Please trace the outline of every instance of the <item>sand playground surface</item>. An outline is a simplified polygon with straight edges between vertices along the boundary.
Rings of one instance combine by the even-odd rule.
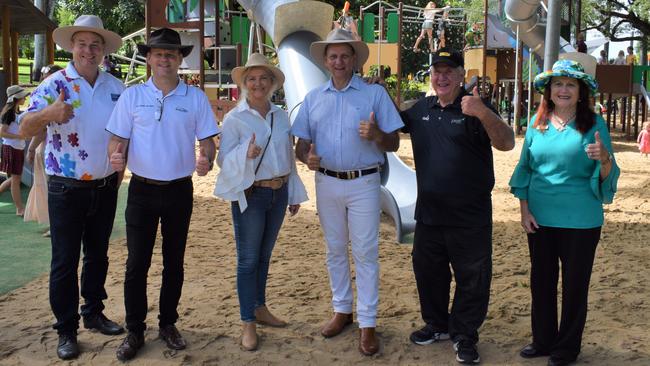
[[[456,365],[451,341],[421,347],[408,341],[409,333],[422,325],[411,261],[411,245],[396,244],[392,219],[382,215],[380,238],[380,299],[377,329],[381,343],[381,351],[373,357],[362,356],[357,349],[358,335],[356,324],[332,339],[324,339],[319,332],[321,326],[331,315],[330,292],[325,262],[325,247],[315,208],[313,173],[299,163],[300,173],[310,193],[310,201],[303,205],[297,216],[286,219],[273,254],[267,290],[268,307],[276,314],[290,323],[286,328],[280,329],[259,326],[260,346],[254,353],[241,350],[238,342],[241,332],[236,286],[236,258],[229,204],[211,196],[217,171],[194,179],[195,201],[185,260],[185,279],[177,326],[189,343],[184,351],[170,351],[157,336],[157,316],[162,267],[160,241],[156,246],[149,275],[149,311],[145,345],[131,365],[308,365],[313,366],[362,364],[373,365]],[[592,274],[588,317],[579,364],[602,365],[650,365],[650,159],[640,155],[634,143],[615,137],[616,157],[622,171],[614,203],[605,207],[606,219]],[[483,365],[546,365],[546,358],[524,360],[517,355],[520,348],[530,342],[529,258],[525,235],[519,223],[518,201],[509,193],[507,183],[518,159],[522,141],[519,136],[515,150],[508,152],[494,151],[496,183],[494,191],[493,282],[487,318],[480,331],[479,350]],[[48,273],[43,275],[24,286],[0,297],[0,365],[40,365],[63,364],[98,365],[121,364],[114,356],[123,336],[106,336],[80,328],[78,337],[82,353],[76,361],[62,362],[56,356],[57,334],[51,327],[54,321],[48,302]],[[124,322],[123,283],[127,252],[125,238],[112,240],[109,250],[110,265],[106,286],[108,293],[105,315],[119,322]],[[413,165],[409,138],[403,136],[399,154],[407,164]]]

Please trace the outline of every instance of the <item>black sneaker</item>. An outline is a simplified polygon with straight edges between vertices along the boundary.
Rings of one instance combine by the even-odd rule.
[[[436,342],[447,340],[451,339],[450,338],[448,333],[440,332],[436,331],[431,325],[428,324],[419,330],[412,332],[409,338],[413,343],[420,345],[427,345]]]
[[[478,364],[480,361],[480,357],[474,342],[467,340],[461,340],[454,343],[454,349],[456,352],[456,359],[459,363],[466,364]]]

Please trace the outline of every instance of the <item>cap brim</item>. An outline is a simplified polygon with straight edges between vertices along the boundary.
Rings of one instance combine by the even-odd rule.
[[[349,44],[354,48],[356,59],[356,70],[361,70],[368,59],[369,55],[369,48],[365,42],[353,40],[340,40],[338,41],[321,41],[313,42],[310,47],[310,54],[313,61],[323,68],[325,68],[324,60],[325,56],[325,50],[328,45],[335,44]]]
[[[139,54],[145,57],[151,48],[168,49],[180,50],[183,57],[187,57],[191,53],[193,49],[193,45],[188,45],[166,44],[155,44],[151,45],[139,44],[137,46]]]
[[[118,34],[108,30],[91,27],[75,26],[67,26],[65,27],[60,27],[55,29],[52,36],[55,43],[68,52],[72,52],[73,45],[72,40],[73,35],[78,32],[90,32],[98,34],[104,39],[105,47],[105,54],[115,53],[122,45],[122,39]]]
[[[434,66],[437,64],[445,64],[452,67],[457,67],[462,66],[452,60],[445,58],[437,58],[439,59],[433,58],[432,61],[431,65]]]

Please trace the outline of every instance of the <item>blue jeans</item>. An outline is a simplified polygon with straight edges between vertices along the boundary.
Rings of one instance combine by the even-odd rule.
[[[287,183],[282,188],[275,190],[268,188],[255,187],[247,199],[248,208],[241,214],[237,201],[233,202],[231,206],[237,251],[237,287],[240,306],[241,321],[255,321],[255,308],[265,305],[265,291],[271,254],[286,212],[288,201]]]
[[[107,250],[114,219],[117,201],[117,173],[107,179],[107,184],[101,187],[82,187],[55,180],[48,182],[48,198],[52,252],[49,295],[51,307],[57,320],[54,326],[58,333],[73,333],[77,331],[80,317],[78,313],[79,297],[78,269],[82,242],[84,255],[81,276],[81,295],[86,302],[81,308],[81,315],[86,316],[103,312],[104,306],[102,301],[108,297],[104,286],[108,268]]]

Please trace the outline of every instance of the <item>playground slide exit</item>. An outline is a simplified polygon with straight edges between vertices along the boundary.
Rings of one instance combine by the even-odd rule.
[[[546,24],[542,23],[537,11],[543,1],[537,0],[506,0],[504,8],[507,19],[510,21],[513,31],[517,32],[517,27],[519,27],[519,34],[520,40],[524,43],[534,52],[543,58],[545,49]],[[572,52],[577,51],[565,40],[561,37],[559,53]]]
[[[251,21],[260,25],[271,37],[277,48],[279,66],[286,76],[284,87],[285,97],[291,121],[295,119],[299,107],[306,94],[312,89],[328,80],[328,73],[311,61],[309,49],[312,42],[324,39],[331,28],[334,11],[332,6],[323,2],[307,0],[238,0],[239,4],[246,10]],[[386,164],[382,173],[381,204],[382,210],[394,219],[398,242],[405,242],[407,234],[413,232],[415,227],[414,214],[417,192],[415,180],[415,172],[405,164],[393,153],[389,153]]]

